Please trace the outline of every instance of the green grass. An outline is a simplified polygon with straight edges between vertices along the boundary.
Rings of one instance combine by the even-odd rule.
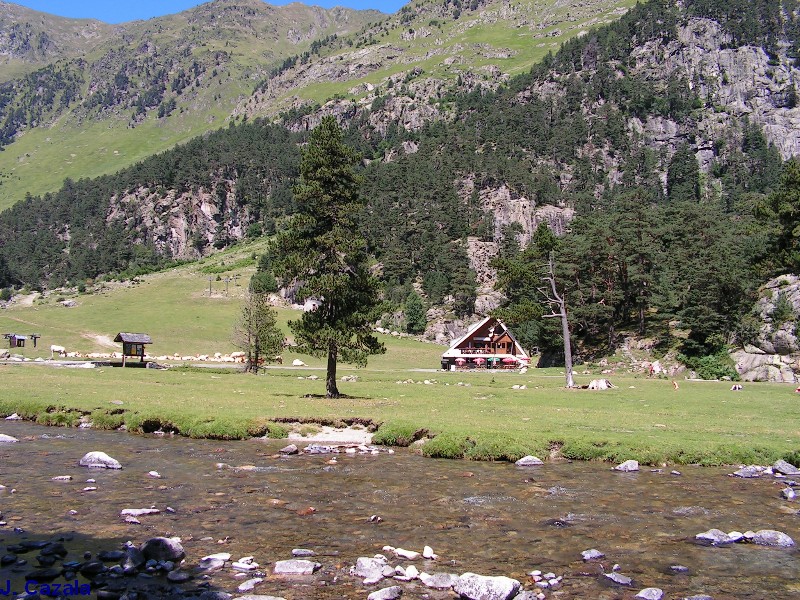
[[[347,422],[379,423],[376,442],[405,446],[425,437],[434,438],[421,447],[425,455],[484,460],[514,460],[527,453],[545,458],[552,452],[568,458],[619,461],[632,457],[644,463],[766,463],[791,453],[800,457],[800,405],[792,386],[777,384],[746,384],[743,392],[731,392],[729,382],[682,382],[676,392],[669,381],[615,376],[616,389],[599,392],[563,389],[563,378],[558,369],[532,369],[525,375],[514,372],[420,372],[438,367],[443,347],[408,338],[379,335],[387,354],[371,357],[365,370],[340,363],[338,375],[357,374],[358,382],[340,382],[340,391],[350,398],[324,399],[324,361],[284,351],[284,366],[301,357],[310,369],[271,368],[258,377],[233,370],[180,368],[165,371],[121,368],[75,369],[30,365],[0,365],[4,390],[0,404],[0,416],[12,413],[46,424],[72,426],[87,416],[100,428],[113,429],[124,423],[132,431],[174,430],[188,436],[227,439],[257,435],[286,436],[285,420],[297,420],[305,424]],[[120,350],[119,343],[107,348],[97,340],[112,339],[120,331],[147,332],[153,339],[152,354],[209,354],[233,351],[232,331],[253,266],[251,256],[264,250],[263,240],[235,247],[205,260],[141,278],[141,284],[112,286],[101,293],[73,295],[79,306],[68,309],[56,303],[56,295],[30,306],[15,305],[0,312],[0,332],[41,333],[39,349],[25,348],[22,353],[29,358],[48,357],[51,343],[82,352]],[[238,287],[229,282],[229,296],[224,296],[224,283],[205,273],[212,266],[240,276]],[[288,334],[287,320],[300,317],[297,311],[279,309],[279,321]],[[597,375],[581,375],[577,381],[584,384]],[[527,390],[511,390],[513,384],[526,384]],[[212,296],[208,296],[208,277],[212,277]]]
[[[437,373],[432,385],[397,383],[415,374],[399,368],[389,371],[367,368],[357,383],[340,383],[340,390],[350,397],[333,400],[324,398],[324,380],[305,380],[308,371],[275,368],[265,375],[236,374],[228,377],[196,371],[102,368],[91,370],[24,365],[0,367],[4,385],[0,416],[16,412],[49,424],[74,425],[81,414],[89,414],[105,429],[124,421],[131,431],[173,430],[187,436],[233,439],[262,434],[272,428],[273,438],[286,433],[275,421],[330,422],[360,419],[381,423],[376,440],[404,446],[427,433],[434,438],[421,447],[424,455],[482,460],[515,460],[528,453],[546,458],[552,450],[568,458],[615,461],[633,458],[647,464],[699,464],[768,463],[800,450],[799,410],[793,387],[776,384],[747,384],[742,392],[729,392],[729,382],[683,382],[676,392],[669,381],[617,377],[618,389],[599,392],[563,389],[563,380],[555,371],[521,375],[517,373]],[[527,383],[528,390],[511,390],[513,383]]]

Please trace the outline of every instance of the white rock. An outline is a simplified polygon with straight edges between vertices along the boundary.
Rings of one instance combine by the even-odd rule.
[[[638,461],[634,460],[628,460],[613,468],[613,470],[624,472],[630,472],[639,471],[639,465]]]
[[[403,589],[399,586],[392,586],[390,587],[384,588],[371,593],[368,595],[367,600],[397,600],[403,595]]]
[[[661,600],[664,594],[662,590],[658,588],[645,588],[638,593],[635,597],[636,598],[644,600]]]
[[[156,471],[152,470],[148,472],[147,475],[152,478],[161,478],[161,475]]]
[[[79,460],[79,465],[91,468],[121,469],[121,464],[115,459],[103,452],[95,451],[86,454]]]
[[[463,598],[469,600],[505,600],[509,598],[513,598],[518,592],[521,586],[519,581],[504,576],[490,577],[467,572],[461,575],[453,589],[458,594]]]
[[[253,590],[257,585],[263,581],[263,578],[257,577],[248,580],[242,583],[237,587],[237,591],[242,592],[248,592]]]
[[[273,574],[292,575],[311,575],[322,566],[320,563],[302,559],[293,559],[289,560],[277,561],[273,569]]]
[[[447,573],[438,573],[430,574],[423,572],[419,574],[419,580],[428,587],[435,589],[451,589],[458,581],[458,577],[459,576]]]
[[[438,559],[438,555],[434,553],[432,547],[425,545],[422,554],[424,559],[434,560]]]
[[[535,456],[529,455],[522,458],[515,462],[515,466],[524,466],[522,467],[531,466],[536,466],[544,464],[542,460]]]
[[[151,508],[145,508],[139,509],[127,508],[120,511],[120,516],[126,516],[128,515],[136,517],[147,515],[155,514],[159,514],[161,512],[159,509]]]
[[[393,551],[397,557],[403,558],[409,560],[416,560],[421,556],[419,552],[408,550],[401,548],[395,548]]]
[[[0,434],[0,443],[15,443],[19,441],[18,439],[12,436],[4,434]]]

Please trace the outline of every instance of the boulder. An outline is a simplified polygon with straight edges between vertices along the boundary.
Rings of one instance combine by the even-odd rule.
[[[722,545],[731,543],[732,541],[728,534],[718,529],[712,529],[714,528],[696,535],[695,539],[700,541],[709,543],[712,545]]]
[[[146,560],[167,561],[178,562],[185,557],[185,551],[177,538],[156,537],[146,540],[140,547],[140,551]]]
[[[298,367],[303,366],[308,366],[302,360],[298,359],[294,359],[292,362],[292,366]]]
[[[384,588],[371,593],[368,595],[367,600],[397,600],[403,595],[403,589],[399,586],[392,586],[390,587]]]
[[[659,588],[646,588],[636,594],[635,598],[643,600],[660,600],[664,597],[664,592]]]
[[[604,553],[603,553],[598,550],[594,549],[590,549],[581,552],[583,560],[586,561],[594,560],[598,560],[604,557]]]
[[[587,389],[592,390],[603,390],[612,389],[617,386],[615,386],[607,379],[596,379],[598,380],[593,380],[588,384]]]
[[[759,530],[753,535],[752,542],[758,545],[783,548],[793,547],[795,544],[792,538],[785,533],[773,530]]]
[[[520,589],[521,585],[519,581],[503,576],[490,577],[467,572],[461,575],[453,589],[458,594],[463,598],[467,600],[508,600],[516,595]]]
[[[631,578],[616,572],[604,574],[605,578],[609,581],[621,586],[631,586],[633,582]]]
[[[760,467],[752,465],[750,466],[746,466],[739,469],[731,475],[742,478],[756,478],[760,477],[763,471]]]
[[[430,574],[423,572],[419,574],[419,580],[425,585],[430,588],[437,589],[452,589],[457,583],[460,578],[456,575],[448,573],[438,573]]]
[[[383,573],[384,567],[388,566],[386,559],[382,557],[359,557],[355,565],[350,570],[350,575],[362,578],[369,581],[376,582],[384,577]]]
[[[273,574],[278,575],[311,575],[322,566],[320,563],[302,559],[293,559],[291,560],[287,560],[277,561],[273,569]]]
[[[79,465],[92,468],[122,469],[121,464],[115,459],[103,452],[97,451],[92,451],[84,455],[79,461]]]
[[[779,460],[774,463],[773,467],[773,471],[781,474],[789,476],[793,476],[800,475],[800,470],[796,467],[784,460]]]
[[[279,450],[279,453],[285,455],[292,455],[300,453],[298,447],[294,444],[290,444],[290,445],[284,447]]]
[[[638,461],[634,460],[628,460],[613,468],[613,470],[624,472],[632,472],[639,471],[639,465]]]
[[[4,434],[0,434],[0,443],[15,443],[19,441],[18,439],[12,436]]]
[[[529,455],[522,458],[515,462],[515,465],[523,467],[532,466],[536,466],[544,464],[542,460],[537,457]]]

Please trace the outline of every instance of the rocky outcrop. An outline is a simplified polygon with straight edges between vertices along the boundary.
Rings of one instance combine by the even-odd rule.
[[[208,252],[218,237],[233,240],[242,239],[251,220],[249,213],[235,201],[236,185],[235,181],[218,181],[210,187],[180,193],[176,190],[158,191],[141,187],[125,194],[112,197],[106,217],[106,223],[122,225],[125,229],[139,232],[141,243],[151,242],[156,250],[174,258],[184,259],[197,258]],[[223,202],[217,190],[221,185],[227,189],[222,195]]]
[[[732,354],[738,372],[744,381],[797,382],[800,377],[800,342],[795,331],[797,317],[800,313],[800,278],[796,275],[783,275],[769,281],[762,289],[760,297],[753,311],[755,319],[760,325],[757,335],[751,342]]]

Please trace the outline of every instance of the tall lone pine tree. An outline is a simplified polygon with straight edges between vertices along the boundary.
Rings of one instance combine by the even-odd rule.
[[[354,168],[360,157],[343,142],[341,130],[333,116],[327,116],[311,134],[300,164],[301,181],[293,190],[297,211],[286,229],[278,235],[270,251],[273,270],[284,286],[297,282],[299,298],[314,298],[320,303],[316,309],[305,313],[300,319],[289,323],[300,352],[317,357],[327,356],[326,394],[330,398],[339,398],[336,375],[338,361],[365,366],[369,355],[384,353],[385,348],[372,333],[371,326],[379,312],[378,283],[367,268],[366,242],[359,232],[357,218],[365,203],[359,196],[361,181]]]

